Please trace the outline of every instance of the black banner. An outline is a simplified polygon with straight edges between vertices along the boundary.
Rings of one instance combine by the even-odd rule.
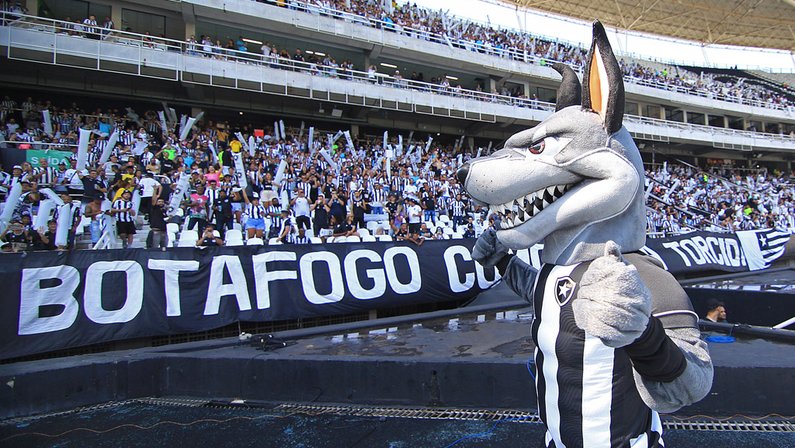
[[[692,273],[713,271],[734,272],[749,271],[748,263],[741,243],[734,233],[693,232],[686,234],[665,238],[647,239],[645,252],[663,262],[666,269],[674,275],[686,273]]]
[[[402,305],[468,299],[495,282],[495,269],[485,270],[471,259],[470,253],[474,240],[426,241],[422,246],[402,242],[354,243],[215,248],[174,248],[166,251],[133,249],[96,251],[42,252],[0,255],[0,281],[6,291],[0,310],[0,359],[4,359],[109,341],[210,330],[238,321],[270,321],[342,314]]]
[[[474,240],[426,241],[422,246],[401,242],[353,243],[213,248],[173,248],[166,251],[143,249],[0,254],[0,281],[7,292],[0,303],[0,360],[102,342],[209,330],[239,321],[272,321],[352,313],[403,305],[469,299],[495,282],[496,270],[486,270],[470,259]],[[644,252],[662,261],[669,272],[676,274],[716,271],[733,272],[750,270],[741,243],[735,234],[696,232],[675,237],[648,240]],[[520,253],[520,258],[538,267],[541,244]]]

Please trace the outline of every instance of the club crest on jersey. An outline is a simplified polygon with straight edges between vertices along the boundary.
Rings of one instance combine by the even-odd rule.
[[[558,302],[561,307],[567,304],[574,294],[576,284],[570,277],[566,276],[558,279],[556,283],[555,290],[555,296]]]

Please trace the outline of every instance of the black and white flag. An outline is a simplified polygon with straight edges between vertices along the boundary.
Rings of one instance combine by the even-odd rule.
[[[778,258],[784,253],[787,244],[791,236],[789,232],[777,229],[760,229],[762,230],[744,231],[739,231],[736,233],[747,259],[749,270],[758,270],[768,268]]]

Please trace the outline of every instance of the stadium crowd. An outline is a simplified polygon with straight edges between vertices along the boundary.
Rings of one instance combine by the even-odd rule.
[[[66,151],[0,168],[0,194],[8,226],[0,238],[7,243],[3,249],[54,249],[59,209],[42,207],[45,200],[72,202],[67,248],[96,243],[107,229],[121,237],[121,246],[135,245],[134,233],[148,226],[147,247],[165,247],[174,241],[168,226],[195,230],[196,245],[224,245],[230,231],[239,240],[285,243],[323,242],[329,238],[382,236],[421,244],[424,240],[477,236],[488,226],[500,227],[499,217],[471,203],[454,177],[455,170],[479,150],[424,140],[399,135],[352,137],[339,130],[308,127],[238,123],[199,120],[184,139],[179,138],[185,122],[150,109],[139,115],[129,108],[84,110],[74,103],[64,108],[29,96],[20,103],[7,96],[0,103],[0,145],[30,151],[45,149]],[[706,172],[684,164],[648,167],[648,233],[654,237],[695,230],[731,231],[770,227],[795,230],[795,188],[788,173],[715,169]],[[79,128],[91,130],[84,170],[77,169]],[[21,195],[8,202],[16,185],[20,185]],[[118,130],[116,144],[108,149],[113,130]],[[44,111],[50,111],[51,125],[43,124]]]
[[[425,40],[468,50],[545,65],[559,60],[579,68],[583,66],[587,49],[520,31],[497,28],[452,16],[446,12],[429,10],[410,3],[396,4],[387,11],[380,2],[368,0],[314,0],[306,2],[275,0],[256,0],[262,2],[337,18]],[[509,103],[524,106],[531,106],[538,100],[533,93],[524,91],[520,85],[502,85],[492,89],[481,84],[463,86],[457,82],[457,77],[441,72],[428,77],[420,72],[409,74],[394,69],[382,74],[377,65],[357,66],[349,59],[338,61],[330,51],[318,53],[306,50],[281,48],[271,43],[255,44],[241,37],[200,35],[189,38],[179,50],[191,54],[219,59],[234,57],[249,61],[256,60],[276,68],[301,70],[320,75],[350,79],[360,74],[373,81],[400,87],[434,91],[445,94],[474,96],[481,100],[498,101],[502,99],[477,94],[481,92],[517,99]],[[644,84],[659,88],[728,101],[782,109],[795,109],[795,102],[788,92],[787,85],[775,92],[753,79],[734,76],[720,76],[714,73],[695,72],[679,66],[633,60],[620,60],[627,82]],[[116,26],[109,16],[100,21],[94,16],[75,19],[65,17],[64,33],[98,39],[113,38],[112,33]],[[173,49],[173,43],[145,33],[142,44],[164,50]],[[17,14],[25,13],[24,8],[12,2],[4,3],[5,10]]]

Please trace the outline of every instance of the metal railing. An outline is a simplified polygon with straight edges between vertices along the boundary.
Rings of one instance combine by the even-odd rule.
[[[11,20],[4,13],[0,43],[6,46],[6,57],[22,60],[201,84],[326,101],[491,122],[495,122],[497,114],[516,118],[517,111],[499,107],[520,108],[544,112],[536,118],[527,116],[521,118],[530,119],[542,118],[554,110],[554,104],[540,101],[411,80],[372,71],[366,72],[217,47],[120,31],[88,33],[79,28],[79,24],[30,16],[18,16]],[[783,145],[783,149],[795,149],[795,138],[788,136],[684,123],[627,114],[624,119],[635,136],[643,139],[645,134],[632,126],[650,126],[658,132],[647,139],[655,140],[658,133],[665,141],[670,140],[670,131],[697,133],[713,138],[743,138],[748,142],[717,142],[721,145],[738,145],[749,148],[762,141]],[[390,91],[369,91],[382,86]],[[302,85],[294,80],[302,76]]]
[[[316,15],[318,20],[315,26],[308,26],[303,23],[294,23],[298,27],[308,29],[316,32],[329,33],[320,19],[327,17],[381,30],[380,37],[374,42],[391,47],[389,40],[391,36],[400,35],[450,47],[531,64],[550,65],[556,62],[568,63],[581,75],[584,68],[567,60],[557,60],[537,55],[527,51],[505,46],[491,44],[484,41],[474,41],[451,37],[447,34],[440,34],[404,26],[400,24],[362,16],[310,3],[291,1],[283,6],[278,6],[273,2],[261,2],[276,7],[283,7]],[[625,75],[623,80],[627,83],[714,100],[786,111],[795,111],[795,105],[786,106],[768,101],[752,99],[709,91],[688,86],[684,86]],[[559,45],[555,42],[546,41],[549,45]],[[536,36],[527,36],[531,39],[536,39]]]

